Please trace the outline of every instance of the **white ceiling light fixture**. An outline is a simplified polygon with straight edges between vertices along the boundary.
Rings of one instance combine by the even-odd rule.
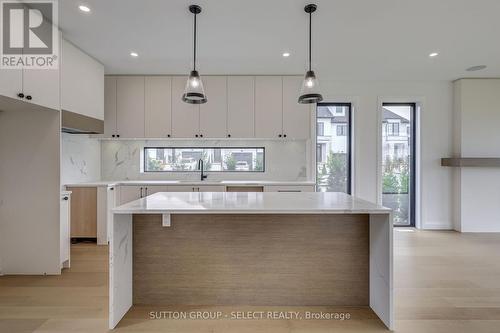
[[[281,55],[286,58],[290,56],[290,53],[289,52],[285,52]]]
[[[309,67],[304,78],[297,103],[304,104],[316,103],[323,100],[322,96],[319,92],[319,83],[311,66],[312,58],[312,13],[316,11],[317,7],[315,4],[310,4],[305,6],[304,10],[309,16]]]
[[[90,13],[90,11],[91,11],[89,7],[85,5],[79,5],[79,10],[85,13]]]
[[[191,71],[187,81],[184,93],[182,96],[182,100],[187,103],[192,104],[202,104],[207,102],[207,98],[205,94],[202,81],[200,76],[196,68],[196,43],[197,23],[196,19],[198,14],[202,11],[201,7],[197,5],[189,5],[189,10],[194,16],[194,28],[193,51],[193,70]]]
[[[138,57],[140,55],[136,52],[132,51],[131,53],[130,51],[130,56],[136,58],[134,57]]]
[[[436,52],[432,52],[434,53],[430,53],[429,56],[429,57],[433,58],[438,56],[440,54]]]

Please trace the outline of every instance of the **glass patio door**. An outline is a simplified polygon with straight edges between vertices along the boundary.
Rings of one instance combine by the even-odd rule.
[[[382,132],[382,204],[394,210],[394,226],[415,226],[415,115],[416,103],[383,103]]]

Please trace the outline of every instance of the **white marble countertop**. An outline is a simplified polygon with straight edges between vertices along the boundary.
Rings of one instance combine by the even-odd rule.
[[[257,192],[160,192],[128,203],[113,209],[114,214],[241,214],[256,214],[260,213],[273,214],[298,214],[302,213],[311,214],[390,214],[390,209],[343,193],[329,192],[301,192],[297,193]]]
[[[237,186],[304,186],[311,186],[315,185],[315,181],[277,181],[255,180],[237,180],[215,181],[205,180],[207,181],[185,180],[125,180],[123,181],[102,181],[78,183],[65,184],[66,187],[98,187],[102,186],[135,185],[139,186],[144,185],[186,185],[190,186],[192,185],[197,186],[206,185]]]

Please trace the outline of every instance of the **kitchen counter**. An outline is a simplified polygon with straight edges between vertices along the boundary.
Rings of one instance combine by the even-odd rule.
[[[299,214],[303,213],[326,214],[389,214],[390,209],[343,193],[335,192],[313,192],[293,193],[259,192],[248,193],[244,192],[160,192],[125,204],[114,209],[114,214],[239,214]]]
[[[114,208],[110,242],[109,328],[113,330],[134,304],[146,305],[155,308],[179,306],[212,305],[309,306],[367,307],[367,320],[373,320],[374,313],[388,329],[393,329],[393,279],[392,214],[390,209],[341,193],[302,192],[298,193],[252,192],[159,192]]]
[[[208,180],[204,181],[190,180],[124,180],[120,181],[102,181],[78,183],[64,184],[68,187],[91,187],[128,185],[132,186],[151,185],[186,185],[190,186],[213,185],[236,186],[279,186],[311,186],[315,185],[315,181],[271,181],[249,180],[237,180],[215,181]]]

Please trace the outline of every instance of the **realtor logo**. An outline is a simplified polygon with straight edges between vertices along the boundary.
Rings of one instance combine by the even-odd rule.
[[[0,5],[1,31],[0,35],[1,39],[1,68],[14,68],[53,69],[58,69],[59,35],[57,21],[58,17],[57,12],[57,0],[34,0],[30,1],[10,0],[1,0]]]

